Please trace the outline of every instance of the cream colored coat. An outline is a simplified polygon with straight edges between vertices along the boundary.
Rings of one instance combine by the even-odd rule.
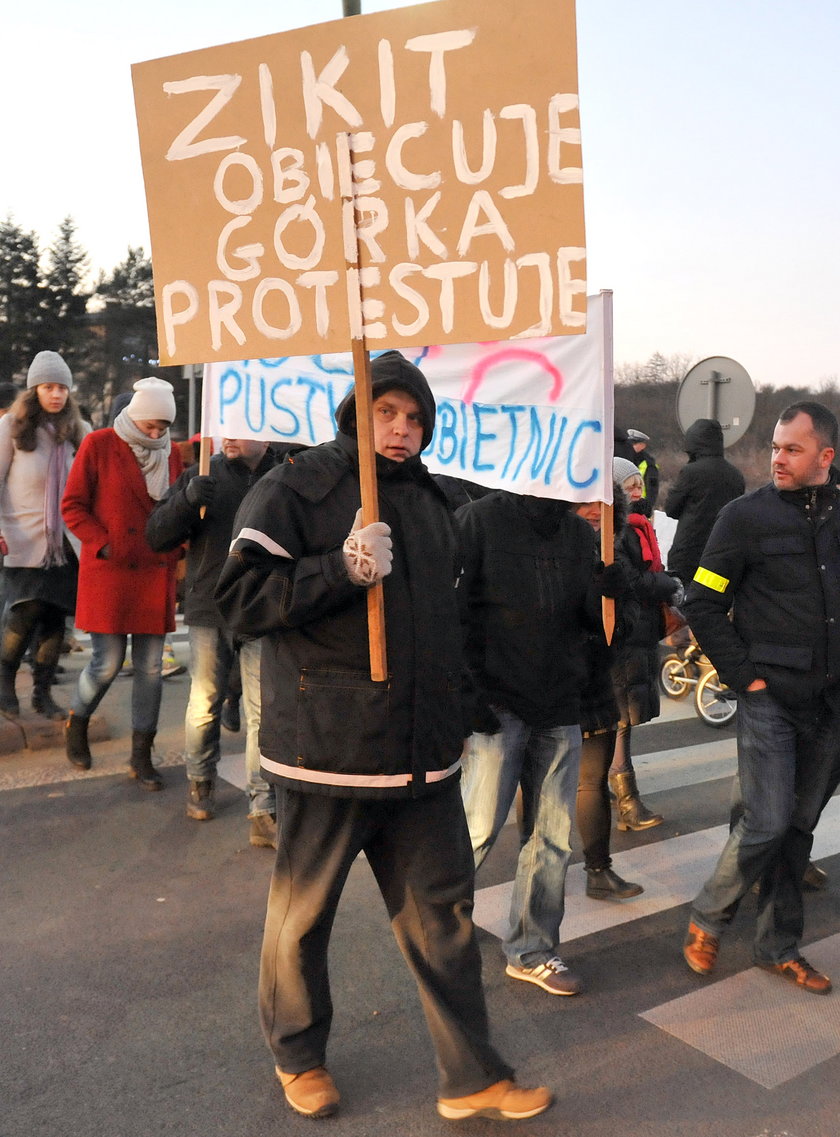
[[[4,567],[41,567],[46,554],[45,509],[45,491],[51,444],[49,432],[40,425],[36,430],[36,448],[30,452],[16,449],[11,432],[13,420],[9,414],[0,418],[0,530],[8,545],[8,553],[4,559]],[[80,550],[80,542],[65,525],[65,533],[78,557]],[[74,456],[71,450],[67,462],[68,473]],[[85,426],[86,433],[91,429]]]

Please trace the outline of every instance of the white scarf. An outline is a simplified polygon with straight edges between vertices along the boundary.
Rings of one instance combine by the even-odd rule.
[[[113,428],[115,432],[131,449],[139,465],[145,480],[149,496],[155,501],[159,501],[164,495],[169,486],[169,457],[171,449],[170,433],[168,429],[157,439],[152,439],[140,430],[124,409],[115,419]]]

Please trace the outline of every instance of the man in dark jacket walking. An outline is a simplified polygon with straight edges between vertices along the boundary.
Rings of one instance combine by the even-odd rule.
[[[817,819],[837,785],[840,730],[840,493],[832,462],[837,444],[838,422],[822,404],[802,401],[784,410],[774,430],[771,465],[772,483],[727,505],[716,522],[688,593],[686,613],[696,636],[726,684],[738,692],[738,772],[744,812],[733,828],[713,874],[694,901],[683,953],[691,969],[709,975],[716,963],[720,934],[731,924],[742,898],[760,880],[754,953],[757,965],[811,992],[826,994],[832,983],[801,956],[799,946],[804,926],[802,888]]]
[[[520,783],[526,824],[514,884],[509,928],[503,944],[508,976],[535,984],[553,995],[575,995],[582,983],[560,958],[558,947],[580,762],[580,695],[585,673],[583,636],[600,618],[593,577],[595,551],[592,527],[572,512],[567,502],[496,492],[461,507],[457,513],[463,545],[464,571],[459,587],[465,622],[467,658],[477,694],[472,736],[465,761],[464,800],[477,868],[483,862],[505,822]]]
[[[722,507],[745,492],[745,481],[740,471],[723,457],[723,433],[720,423],[711,419],[698,419],[686,430],[684,446],[689,458],[666,497],[665,511],[668,516],[679,521],[668,556],[668,570],[678,576],[686,589],[692,580],[708,537]]]
[[[147,522],[146,539],[155,551],[166,551],[188,542],[184,617],[189,629],[191,686],[185,724],[186,741],[187,815],[196,820],[209,820],[214,816],[216,773],[220,752],[221,717],[229,673],[238,648],[215,602],[214,591],[230,545],[235,514],[248,490],[276,463],[267,441],[223,438],[220,453],[211,458],[209,475],[199,475],[197,464],[185,471],[156,506]],[[252,638],[238,645],[246,726],[246,769],[251,845],[273,847],[276,841],[274,791],[260,774],[258,736],[260,716],[260,641]]]
[[[440,1076],[438,1112],[446,1118],[535,1116],[551,1104],[547,1089],[521,1090],[489,1041],[479,955],[472,923],[473,863],[458,781],[465,728],[461,696],[462,661],[455,588],[459,566],[455,538],[446,501],[418,457],[434,432],[435,403],[423,374],[397,352],[387,352],[372,362],[373,424],[381,521],[361,527],[354,391],[339,406],[337,439],[301,453],[263,478],[244,502],[236,521],[234,542],[216,594],[223,611],[238,634],[263,637],[263,715],[260,733],[262,769],[278,789],[278,853],[268,903],[260,977],[261,1020],[289,1106],[315,1118],[335,1112],[340,1096],[324,1064],[332,1014],[327,962],[330,932],[344,883],[357,854],[364,851],[385,901],[397,940],[416,981],[437,1057]],[[370,678],[367,621],[367,589],[383,582],[389,676],[382,682]]]

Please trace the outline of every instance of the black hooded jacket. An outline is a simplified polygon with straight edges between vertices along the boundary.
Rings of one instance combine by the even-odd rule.
[[[215,602],[214,591],[229,549],[236,512],[249,489],[276,464],[276,457],[270,448],[253,471],[240,459],[229,460],[222,454],[214,455],[210,461],[209,474],[216,479],[215,497],[202,518],[200,507],[190,503],[186,495],[189,484],[198,473],[198,465],[193,465],[180,476],[154,508],[147,522],[146,539],[154,551],[169,551],[188,541],[184,603],[185,622],[190,626],[224,627],[225,623]]]
[[[351,582],[341,551],[360,504],[354,397],[352,392],[337,410],[340,432],[335,440],[298,453],[265,476],[245,499],[235,521],[233,545],[217,587],[216,600],[236,635],[265,636],[262,649],[261,764],[267,780],[301,791],[338,796],[375,798],[421,796],[442,787],[459,772],[465,730],[461,691],[463,666],[455,587],[459,565],[451,516],[443,496],[417,456],[398,463],[377,455],[380,519],[390,525],[393,544],[392,572],[383,581],[389,679],[379,683],[370,679],[366,590]],[[434,429],[435,404],[423,374],[395,351],[372,361],[373,397],[396,387],[412,395],[423,411],[424,445]]]
[[[678,575],[686,587],[693,578],[706,542],[722,506],[745,493],[745,481],[740,471],[723,457],[723,433],[719,422],[709,419],[698,419],[686,430],[684,448],[690,457],[688,463],[680,472],[665,501],[665,511],[668,516],[679,520],[668,558],[668,570]]]
[[[543,729],[580,722],[580,695],[585,676],[584,638],[600,618],[600,598],[594,586],[595,540],[591,527],[569,509],[569,503],[496,491],[459,508],[456,515],[462,539],[464,570],[459,589],[465,624],[467,659],[479,697],[479,705],[507,709],[530,726]]]

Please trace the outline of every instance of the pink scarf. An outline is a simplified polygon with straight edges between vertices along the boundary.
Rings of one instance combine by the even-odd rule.
[[[46,552],[43,564],[44,568],[66,564],[66,556],[64,548],[64,528],[61,510],[61,504],[67,476],[68,453],[72,448],[68,441],[58,444],[54,441],[55,429],[52,423],[47,423],[46,428],[50,435],[51,445],[45,487],[45,514]]]

